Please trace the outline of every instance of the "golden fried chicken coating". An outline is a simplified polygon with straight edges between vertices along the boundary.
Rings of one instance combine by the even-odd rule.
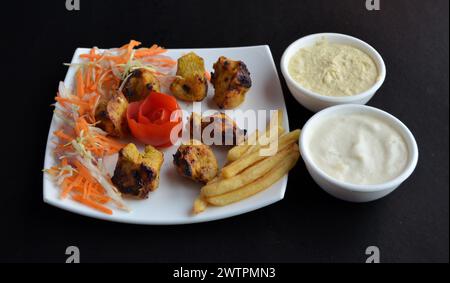
[[[230,109],[235,108],[241,104],[245,99],[245,95],[252,85],[250,74],[244,62],[231,60],[223,56],[222,55],[213,66],[214,70],[211,77],[211,82],[214,86],[215,92],[213,99],[220,109]]]
[[[123,92],[125,96],[129,102],[134,102],[142,100],[146,98],[151,91],[160,92],[160,84],[158,80],[155,76],[150,70],[144,68],[140,68],[132,71],[131,75],[127,79],[125,83],[123,88]]]
[[[125,195],[143,199],[147,198],[150,191],[156,190],[159,185],[160,170],[164,160],[163,153],[150,145],[146,146],[143,153],[141,154],[133,143],[130,143],[119,151],[119,156],[112,180],[113,184]]]
[[[218,163],[214,154],[210,147],[201,143],[200,141],[192,140],[187,144],[181,145],[174,156],[174,164],[180,174],[193,180],[199,182],[206,184],[218,174]]]
[[[193,52],[191,52],[183,56],[178,59],[177,76],[173,82],[170,87],[171,92],[178,98],[185,101],[201,101],[207,96],[208,86],[207,80],[205,74],[204,60]]]

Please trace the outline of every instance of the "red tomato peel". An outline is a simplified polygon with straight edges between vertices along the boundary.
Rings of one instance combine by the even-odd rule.
[[[182,122],[182,117],[179,105],[177,103],[175,98],[171,96],[162,93],[152,92],[145,100],[138,102],[130,103],[127,110],[127,119],[130,130],[133,136],[141,142],[147,144],[157,147],[165,147],[170,146],[176,141],[171,141],[171,136],[172,130]],[[180,133],[177,133],[175,137],[179,137]],[[173,117],[173,121],[171,121],[171,116],[177,115]],[[179,127],[180,132],[182,127]]]

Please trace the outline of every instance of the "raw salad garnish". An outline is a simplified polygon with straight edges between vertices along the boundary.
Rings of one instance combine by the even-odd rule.
[[[164,85],[174,78],[168,74],[177,63],[169,57],[162,54],[167,50],[154,44],[149,48],[134,49],[142,43],[132,40],[127,44],[121,47],[102,51],[95,47],[91,49],[89,53],[80,55],[82,62],[76,65],[77,69],[73,87],[69,88],[60,81],[55,106],[55,115],[62,122],[60,128],[53,133],[55,147],[54,152],[57,164],[45,170],[60,188],[60,195],[61,199],[70,198],[105,214],[112,214],[111,205],[123,210],[128,210],[119,191],[111,182],[111,177],[103,166],[104,157],[117,153],[125,145],[118,141],[108,136],[106,132],[96,127],[95,110],[101,96],[110,96],[115,92],[123,87],[123,83],[133,70],[140,68],[144,68],[152,72]]]

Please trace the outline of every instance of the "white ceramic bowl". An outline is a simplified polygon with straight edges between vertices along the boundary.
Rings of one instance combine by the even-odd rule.
[[[290,45],[285,51],[281,60],[281,70],[290,91],[298,102],[311,111],[316,112],[327,107],[342,104],[365,104],[369,101],[384,82],[386,74],[386,68],[383,59],[375,49],[365,42],[354,37],[342,34],[332,33],[319,33],[306,36],[299,39]],[[322,95],[314,92],[303,87],[291,77],[288,71],[288,65],[291,58],[299,49],[313,45],[319,41],[324,39],[331,43],[337,43],[349,45],[359,49],[369,55],[373,59],[377,66],[379,74],[379,77],[376,83],[369,89],[362,93],[350,96],[340,97],[334,97]]]
[[[352,202],[366,202],[375,200],[385,196],[394,190],[411,175],[415,168],[418,160],[418,148],[414,137],[407,127],[399,120],[390,114],[379,109],[367,106],[347,104],[348,105],[341,105],[328,108],[317,113],[307,121],[303,128],[299,143],[302,157],[310,174],[317,184],[324,190],[337,198]],[[402,173],[395,178],[387,182],[374,185],[360,185],[348,183],[334,178],[327,174],[316,165],[310,155],[309,146],[309,142],[315,126],[324,118],[338,114],[349,114],[352,113],[369,113],[387,122],[400,133],[407,145],[408,149],[408,162]]]

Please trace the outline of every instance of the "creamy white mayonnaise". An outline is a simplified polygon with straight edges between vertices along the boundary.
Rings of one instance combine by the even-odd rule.
[[[324,118],[317,122],[311,129],[311,137],[308,143],[308,149],[314,164],[331,177],[346,182],[356,184],[379,184],[391,180],[400,175],[407,165],[408,157],[408,150],[407,145],[400,133],[386,121],[371,114],[348,113],[332,115]]]

